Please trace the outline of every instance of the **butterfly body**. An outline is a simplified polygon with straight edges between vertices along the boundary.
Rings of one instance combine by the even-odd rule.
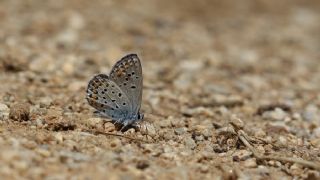
[[[142,82],[143,82],[141,62],[136,54],[129,54],[117,62],[113,67],[109,75],[103,74],[99,74],[94,76],[89,82],[87,89],[87,96],[86,98],[89,104],[96,109],[97,109],[96,113],[100,116],[109,118],[116,122],[121,124],[124,126],[130,125],[142,119],[143,119],[143,114],[140,113],[141,102],[142,98]]]

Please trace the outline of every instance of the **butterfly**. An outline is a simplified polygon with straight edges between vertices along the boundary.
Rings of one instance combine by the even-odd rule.
[[[128,54],[122,58],[113,66],[109,75],[103,74],[99,74],[94,76],[89,82],[87,88],[87,94],[86,98],[89,104],[97,110],[95,114],[99,116],[108,118],[117,124],[119,124],[123,127],[126,127],[130,125],[133,125],[140,120],[142,120],[144,116],[140,111],[141,104],[142,98],[142,89],[143,83],[142,68],[140,60],[136,54]]]

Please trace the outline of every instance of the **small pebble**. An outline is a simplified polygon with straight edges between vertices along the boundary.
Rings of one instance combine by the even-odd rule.
[[[37,148],[39,149],[35,149],[35,152],[39,153],[41,156],[45,157],[49,157],[51,155],[50,151],[47,150],[42,148]]]
[[[168,119],[163,119],[159,122],[159,126],[163,128],[168,127],[172,126],[171,125],[171,119],[173,119],[169,117]]]
[[[313,136],[317,138],[320,138],[320,127],[318,127],[314,129],[312,135]]]
[[[195,140],[198,142],[199,141],[203,141],[204,139],[205,138],[201,135],[197,136],[195,136]]]
[[[185,140],[185,144],[188,149],[193,149],[197,146],[195,142],[191,137],[187,137]]]
[[[319,119],[320,115],[319,109],[317,108],[318,107],[312,104],[309,104],[305,109],[302,114],[302,118],[306,121],[310,122],[315,121]]]
[[[59,133],[55,133],[54,136],[54,137],[57,142],[62,143],[64,139],[62,133],[58,132]]]
[[[26,103],[17,103],[19,104],[15,104],[10,107],[10,109],[9,118],[16,121],[27,121],[29,120],[30,110],[30,105]]]
[[[95,118],[90,118],[86,120],[87,124],[92,127],[101,128],[103,123],[103,119],[98,117],[93,117]]]
[[[264,119],[277,121],[281,121],[285,120],[286,116],[287,118],[287,113],[283,110],[280,108],[275,108],[275,110],[271,111],[267,111],[262,114],[262,116]]]
[[[283,146],[287,146],[288,142],[287,144],[287,139],[283,136],[279,136],[278,140],[280,144],[281,145]]]
[[[314,138],[316,139],[312,139],[311,138],[310,143],[317,148],[320,148],[320,138]]]
[[[175,134],[180,135],[182,135],[186,133],[187,132],[187,128],[186,127],[182,127],[180,128],[176,128],[175,130]]]
[[[4,104],[0,103],[0,120],[5,119],[7,119],[9,116],[9,112],[10,110],[6,104]]]
[[[44,97],[40,99],[40,108],[48,108],[51,104],[53,100],[49,97]]]
[[[233,159],[236,161],[243,161],[251,157],[252,153],[252,152],[245,150],[240,150],[236,151],[233,155]]]
[[[44,124],[44,120],[39,118],[37,118],[36,121],[36,126],[41,128],[41,126],[42,128]]]
[[[148,136],[154,137],[158,134],[157,133],[156,129],[154,125],[150,123],[143,123],[142,125],[141,123],[140,130],[141,134],[146,135],[150,135]]]
[[[248,168],[253,168],[257,167],[256,159],[255,158],[251,158],[246,160],[243,162],[243,165]]]
[[[105,121],[104,126],[105,131],[110,132],[112,132],[116,130],[115,125],[111,122],[106,122]]]
[[[232,115],[231,118],[231,122],[230,122],[234,127],[238,129],[242,129],[244,126],[244,122],[239,118],[238,118],[234,115]]]
[[[254,134],[255,138],[256,137],[262,138],[266,136],[266,132],[259,128],[257,129],[256,130]]]

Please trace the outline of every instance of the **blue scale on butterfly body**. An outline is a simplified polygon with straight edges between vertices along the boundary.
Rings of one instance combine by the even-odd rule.
[[[144,118],[143,115],[140,111],[142,96],[143,79],[141,62],[136,54],[130,54],[125,56],[114,65],[110,72],[109,76],[105,74],[100,74],[96,75],[89,81],[87,89],[87,94],[86,98],[89,104],[97,110],[95,113],[100,116],[112,119],[115,123],[119,123],[125,127],[133,124]]]

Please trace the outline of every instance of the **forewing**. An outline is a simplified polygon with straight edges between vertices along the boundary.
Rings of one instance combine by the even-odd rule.
[[[87,95],[86,99],[91,106],[95,108],[102,114],[112,119],[116,120],[123,119],[128,116],[132,107],[126,94],[120,89],[116,83],[109,79],[107,75],[103,74],[98,74],[92,78],[89,82],[87,89]]]
[[[141,105],[142,95],[142,89],[143,83],[142,68],[141,63],[137,55],[135,54],[130,54],[126,56],[125,56],[114,65],[110,73],[109,78],[113,81],[118,84],[118,85],[121,89],[128,97],[132,107],[132,115],[136,115],[140,109]]]

